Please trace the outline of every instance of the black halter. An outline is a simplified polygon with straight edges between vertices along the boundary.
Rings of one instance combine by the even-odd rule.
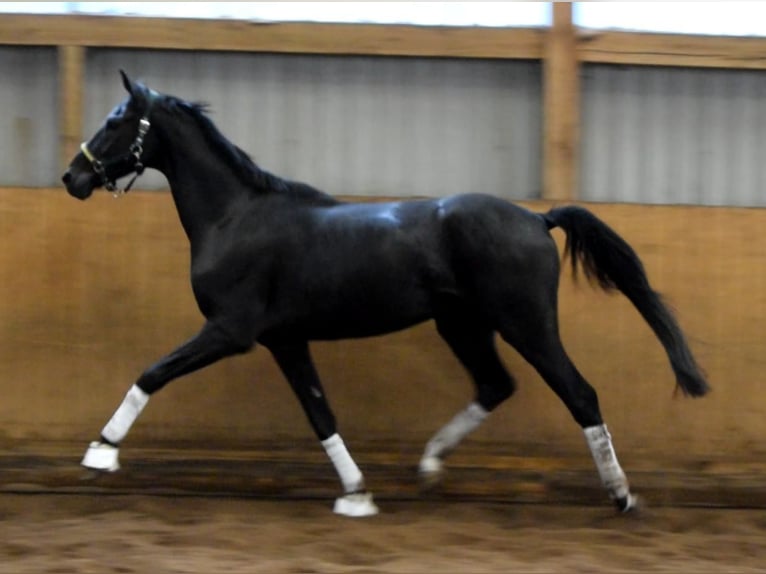
[[[148,113],[139,120],[138,134],[126,153],[116,157],[100,160],[88,149],[87,142],[83,142],[79,148],[92,165],[94,171],[101,179],[102,185],[116,197],[120,196],[129,191],[138,176],[144,172],[145,167],[142,162],[143,146],[143,141],[150,128]],[[135,174],[128,184],[121,190],[116,184],[116,177],[112,175],[118,166],[127,166]]]

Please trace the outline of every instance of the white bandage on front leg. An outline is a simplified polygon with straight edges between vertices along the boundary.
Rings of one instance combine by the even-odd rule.
[[[365,487],[362,473],[350,455],[340,435],[336,433],[330,437],[321,442],[334,466],[339,476],[346,493],[354,493],[363,491]]]
[[[420,471],[424,473],[432,473],[439,472],[442,467],[442,459],[451,451],[469,434],[482,424],[489,414],[482,406],[474,402],[458,414],[432,437],[427,444],[419,465]]]
[[[133,385],[128,392],[120,405],[102,431],[102,436],[110,442],[115,445],[119,444],[124,438],[132,425],[138,417],[148,402],[150,396],[142,390],[136,385]]]
[[[586,439],[599,473],[602,483],[608,491],[612,499],[623,499],[629,496],[629,485],[626,477],[618,462],[607,427],[603,424],[583,429]]]

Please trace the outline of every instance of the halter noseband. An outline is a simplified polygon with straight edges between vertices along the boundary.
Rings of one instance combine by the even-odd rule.
[[[116,157],[104,160],[100,160],[89,150],[87,142],[82,142],[80,148],[83,154],[90,162],[94,171],[101,179],[101,183],[108,191],[112,192],[114,197],[119,197],[129,191],[135,181],[144,171],[145,167],[142,162],[143,146],[144,139],[151,125],[148,119],[148,112],[139,121],[138,134],[126,153]],[[111,167],[125,162],[132,162],[132,171],[136,173],[124,189],[117,188],[116,178],[109,176],[108,172]]]

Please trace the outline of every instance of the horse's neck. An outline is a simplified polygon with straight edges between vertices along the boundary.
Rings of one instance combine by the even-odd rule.
[[[160,169],[167,178],[181,222],[189,239],[193,245],[202,241],[209,231],[236,208],[236,204],[251,192],[234,171],[221,157],[204,135],[192,128],[165,133],[168,138],[166,148],[167,152]]]

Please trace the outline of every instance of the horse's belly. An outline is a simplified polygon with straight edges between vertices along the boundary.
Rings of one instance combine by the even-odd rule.
[[[390,294],[385,297],[374,297],[372,293],[335,294],[330,301],[330,296],[319,301],[307,301],[302,312],[295,315],[276,328],[284,335],[298,336],[310,340],[328,340],[376,336],[404,329],[429,319],[432,315],[430,302],[423,293],[400,293],[396,295]]]
[[[368,316],[335,317],[331,320],[319,322],[307,323],[303,329],[308,340],[331,340],[370,337],[382,335],[405,329],[429,319],[429,314],[424,313],[420,315],[397,316],[399,317]]]
[[[365,249],[363,258],[354,249],[329,257],[328,253],[318,252],[302,259],[299,265],[285,268],[274,290],[273,310],[278,320],[285,318],[285,327],[314,340],[377,336],[407,328],[432,317],[434,294],[450,287],[451,281],[449,274],[444,271],[432,249],[427,253],[422,244],[417,248],[402,240],[379,243],[360,241]]]

